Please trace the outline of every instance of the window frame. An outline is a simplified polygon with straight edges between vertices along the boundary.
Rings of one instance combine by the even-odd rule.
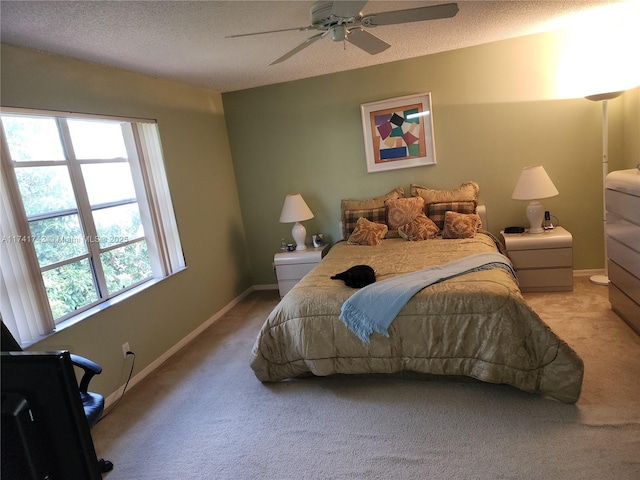
[[[11,306],[6,308],[3,301],[2,318],[22,344],[28,344],[133,295],[165,278],[186,268],[168,184],[157,122],[153,120],[66,112],[0,107],[0,115],[7,116],[46,117],[55,119],[64,153],[65,160],[41,160],[12,161],[2,121],[2,168],[3,202],[2,215],[13,218],[3,219],[2,252],[13,264],[6,269],[2,268],[2,300],[10,299]],[[66,166],[72,185],[77,208],[28,217],[25,208],[16,175],[16,169],[52,165]],[[89,259],[97,296],[96,300],[54,319],[44,285],[43,273],[63,265],[76,262],[83,258]],[[86,253],[40,267],[29,223],[34,220],[60,217],[69,214],[77,214],[85,238]],[[128,158],[104,159],[75,159],[68,122],[72,119],[120,123]],[[130,167],[136,199],[124,199],[91,206],[82,173],[82,165],[126,162]],[[101,260],[102,254],[137,243],[145,240],[152,275],[109,294]],[[98,235],[92,211],[128,204],[137,204],[144,234],[135,238],[101,247],[97,240]],[[27,285],[34,291],[26,295],[18,295],[16,284]],[[36,328],[27,326],[35,320],[21,317],[35,317]],[[32,308],[35,313],[30,315],[24,312]],[[22,245],[8,245],[16,242]]]

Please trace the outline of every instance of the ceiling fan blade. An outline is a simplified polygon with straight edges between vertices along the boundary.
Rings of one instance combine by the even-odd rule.
[[[430,20],[452,17],[456,15],[459,9],[456,3],[446,4],[409,9],[377,13],[364,16],[361,22],[364,27],[369,27],[405,23]]]
[[[303,27],[298,27],[285,29],[257,32],[242,34],[238,34],[225,36],[225,38],[235,38],[249,36],[266,34],[273,33],[285,32],[290,31],[306,31],[316,29],[316,27],[312,26],[307,26]]]
[[[359,16],[362,9],[368,2],[368,0],[363,1],[334,1],[331,11],[332,14],[338,17],[354,17]]]
[[[324,32],[320,33],[308,38],[302,43],[292,50],[288,52],[271,63],[269,65],[271,66],[282,62],[286,60],[302,50],[321,38],[327,35],[329,31]]]
[[[355,28],[350,30],[348,35],[346,36],[346,40],[370,54],[373,55],[380,53],[390,47],[390,45],[372,34],[361,28]]]

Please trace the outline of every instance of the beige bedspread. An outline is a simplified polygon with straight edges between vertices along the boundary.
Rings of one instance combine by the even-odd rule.
[[[478,234],[475,239],[447,240],[439,239],[411,242],[400,239],[388,239],[376,247],[350,245],[345,242],[335,244],[325,258],[288,293],[271,313],[260,331],[251,354],[251,366],[260,381],[278,381],[302,375],[385,373],[411,371],[440,375],[464,375],[488,382],[509,384],[528,392],[540,392],[567,403],[575,402],[580,395],[583,373],[583,363],[576,353],[550,329],[526,303],[510,274],[501,268],[470,273],[427,287],[412,298],[389,327],[389,338],[376,333],[372,334],[369,345],[364,343],[346,327],[339,317],[342,303],[356,291],[329,277],[354,265],[365,264],[373,267],[379,280],[454,260],[470,254],[495,251],[495,244],[489,236]]]

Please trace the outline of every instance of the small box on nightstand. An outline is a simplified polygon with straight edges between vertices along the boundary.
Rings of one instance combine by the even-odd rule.
[[[328,251],[330,246],[329,244],[319,247],[308,247],[304,250],[296,250],[289,252],[275,253],[273,263],[276,274],[280,296],[281,298],[310,271],[324,256]]]
[[[506,247],[507,253],[513,264],[519,281],[521,292],[561,291],[573,291],[572,234],[562,227],[556,227],[539,234],[531,234],[527,231],[519,234],[509,234],[501,232]]]

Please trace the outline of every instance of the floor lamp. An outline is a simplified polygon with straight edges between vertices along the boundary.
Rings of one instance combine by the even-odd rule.
[[[623,91],[605,93],[587,96],[586,99],[594,101],[602,101],[602,144],[603,148],[602,159],[602,184],[603,206],[603,224],[604,246],[604,275],[594,275],[590,277],[590,281],[596,284],[605,286],[609,284],[608,269],[606,226],[606,209],[605,180],[608,173],[608,120],[607,101],[622,95]]]

